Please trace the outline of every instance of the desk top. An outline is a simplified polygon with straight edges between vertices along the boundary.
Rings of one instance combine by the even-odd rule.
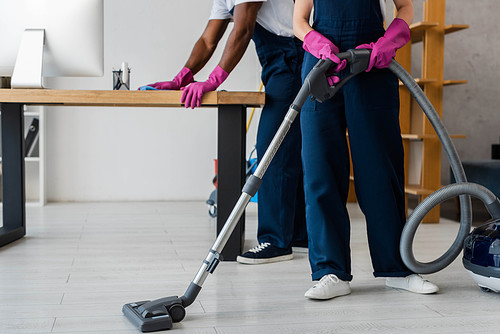
[[[179,107],[184,106],[180,103],[182,91],[134,91],[94,90],[63,90],[41,89],[0,89],[0,103],[18,103],[34,105],[89,106],[128,107]],[[203,96],[202,103],[202,107],[214,107],[220,105],[243,105],[251,107],[262,107],[265,103],[265,93],[253,92],[237,92],[217,91],[207,93]]]

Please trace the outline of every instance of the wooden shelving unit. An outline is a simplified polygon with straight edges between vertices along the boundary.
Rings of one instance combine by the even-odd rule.
[[[410,94],[404,86],[400,85],[401,104],[400,109],[400,116],[405,152],[405,190],[407,195],[417,195],[419,202],[433,192],[441,187],[441,147],[434,130],[424,114],[416,104],[412,103]],[[422,42],[422,73],[417,81],[438,113],[442,118],[443,102],[443,87],[447,86],[467,83],[467,80],[444,80],[443,76],[445,35],[468,28],[470,26],[459,24],[445,25],[445,16],[446,0],[426,0],[423,4],[423,21],[415,23],[410,26],[412,37],[411,42],[398,52],[396,59],[411,73],[412,44]],[[409,167],[419,165],[420,169],[420,183],[412,184],[408,181]],[[425,217],[424,222],[431,223],[439,223],[440,211],[438,206]],[[412,146],[411,141],[421,140],[419,161],[415,161],[415,156],[411,154]],[[452,135],[451,138],[466,138],[462,135]]]
[[[411,38],[411,42],[414,43],[422,42],[424,38],[426,30],[441,26],[440,25],[439,22],[432,22],[425,21],[421,22],[413,23],[410,27],[412,33]],[[469,25],[455,24],[444,26],[444,34],[447,34],[469,28]]]

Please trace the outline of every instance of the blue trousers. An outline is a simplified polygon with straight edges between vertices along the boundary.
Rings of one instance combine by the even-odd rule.
[[[292,126],[264,176],[262,184],[258,191],[258,231],[257,236],[259,242],[268,242],[280,248],[289,248],[293,245],[302,246],[307,246],[307,239],[301,158],[301,140],[300,123],[297,119]],[[259,163],[283,120],[301,85],[301,67],[303,55],[301,44],[296,38],[282,37],[273,34],[257,24],[253,37],[260,62],[262,66],[262,80],[265,86],[266,103],[260,115],[256,146]]]
[[[351,281],[350,236],[350,224],[346,204],[348,195],[350,163],[346,132],[347,128],[352,158],[356,193],[361,208],[366,218],[369,246],[375,276],[407,276],[411,273],[402,262],[399,251],[400,236],[405,222],[404,177],[404,163],[402,139],[400,134],[398,80],[389,70],[374,70],[368,73],[363,73],[352,79],[330,100],[322,103],[307,101],[301,112],[302,144],[307,223],[309,239],[309,256],[313,281],[327,274],[336,274],[341,280]],[[306,52],[303,67],[303,76],[307,75],[318,59]]]

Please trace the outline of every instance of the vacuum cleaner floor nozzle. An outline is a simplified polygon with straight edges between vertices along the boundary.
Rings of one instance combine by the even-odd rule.
[[[162,310],[161,308],[157,309],[154,313],[148,312],[144,312],[140,313],[139,307],[151,301],[142,301],[140,302],[130,303],[123,306],[122,310],[124,314],[136,327],[143,332],[151,332],[155,331],[171,329],[173,324],[172,318],[166,308]]]

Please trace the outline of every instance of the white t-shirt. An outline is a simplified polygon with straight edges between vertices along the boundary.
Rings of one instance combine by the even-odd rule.
[[[386,18],[386,0],[380,0],[381,11],[383,18],[384,22]]]
[[[257,15],[257,23],[258,23],[267,30],[279,36],[290,37],[294,36],[293,31],[293,16],[294,0],[214,0],[212,9],[210,19],[232,19],[230,12],[236,5],[248,2],[263,2],[262,6]]]

